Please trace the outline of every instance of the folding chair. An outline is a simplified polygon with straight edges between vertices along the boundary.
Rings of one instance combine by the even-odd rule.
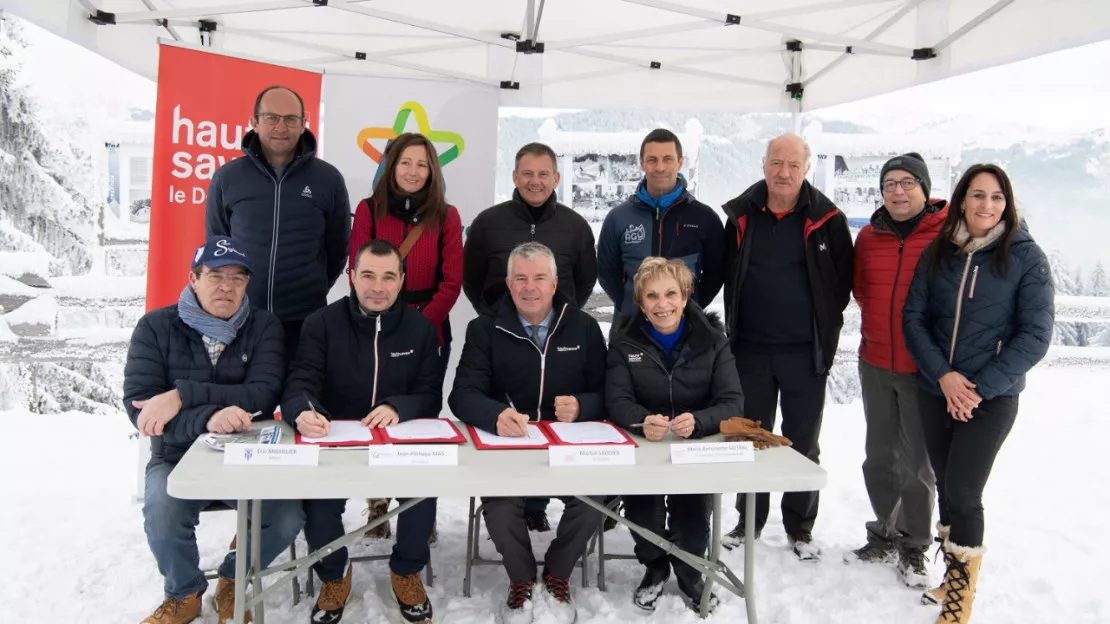
[[[604,519],[602,525],[598,530],[590,544],[589,552],[593,552],[596,546],[598,562],[598,569],[597,582],[599,590],[606,591],[605,567],[605,561],[620,560],[637,560],[636,555],[622,554],[610,554],[605,552],[604,537]],[[612,511],[616,512],[621,502],[621,497],[617,496],[612,500],[607,503],[607,507]]]
[[[469,598],[471,594],[472,569],[474,565],[502,565],[503,561],[499,559],[487,559],[480,556],[479,549],[481,534],[481,516],[483,505],[476,505],[476,498],[472,496],[469,500],[469,518],[467,534],[466,564],[463,588],[463,595]],[[575,567],[582,568],[582,588],[588,588],[588,557],[592,550],[592,546],[585,551]],[[542,561],[537,563],[542,565]]]

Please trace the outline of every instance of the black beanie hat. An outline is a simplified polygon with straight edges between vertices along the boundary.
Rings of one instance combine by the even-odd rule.
[[[886,176],[890,171],[899,170],[908,172],[916,178],[922,187],[925,198],[929,200],[931,188],[931,181],[928,169],[922,156],[914,151],[890,159],[883,165],[880,175],[880,189]]]

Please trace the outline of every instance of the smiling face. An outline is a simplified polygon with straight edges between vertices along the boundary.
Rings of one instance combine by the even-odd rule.
[[[683,163],[682,157],[678,155],[677,146],[672,142],[649,142],[644,144],[640,164],[645,176],[648,193],[654,197],[662,196],[674,189],[677,182],[677,177]]]
[[[560,175],[555,169],[555,163],[547,154],[539,155],[527,153],[522,155],[512,175],[514,185],[526,203],[537,207],[543,205],[558,185],[560,180]]]
[[[426,184],[430,174],[430,169],[427,150],[423,145],[416,144],[406,147],[398,159],[395,168],[395,181],[398,188],[410,195],[419,192]]]
[[[918,215],[924,208],[926,201],[923,188],[913,175],[905,171],[899,170],[890,170],[882,180],[882,191],[884,203],[893,219],[900,222],[909,220]],[[906,185],[913,186],[910,191],[905,190]]]
[[[985,236],[1001,219],[1006,206],[1006,199],[998,180],[993,174],[985,172],[977,175],[972,179],[961,207],[970,236],[977,238]]]
[[[670,334],[678,329],[687,301],[688,297],[683,296],[679,283],[669,275],[662,275],[645,283],[643,287],[640,304],[642,312],[656,330],[663,334]]]
[[[282,159],[289,158],[295,149],[305,128],[303,121],[304,112],[296,96],[287,89],[276,88],[269,91],[262,97],[257,114],[253,122],[264,152],[268,159]]]
[[[399,257],[392,253],[380,256],[365,250],[358,258],[354,283],[355,289],[361,308],[373,312],[382,312],[391,308],[397,299],[403,284],[404,276],[401,270]]]
[[[511,256],[511,272],[505,279],[517,312],[528,321],[535,323],[542,321],[550,312],[553,306],[553,298],[557,285],[557,278],[552,271],[552,258],[538,254],[531,259],[526,259],[520,256]]]

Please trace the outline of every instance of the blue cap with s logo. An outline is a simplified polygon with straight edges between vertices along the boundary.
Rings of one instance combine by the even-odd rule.
[[[215,269],[227,266],[241,266],[250,274],[251,269],[246,252],[241,244],[232,237],[224,236],[214,236],[206,239],[205,243],[195,251],[192,263],[193,270],[202,265],[210,269]]]

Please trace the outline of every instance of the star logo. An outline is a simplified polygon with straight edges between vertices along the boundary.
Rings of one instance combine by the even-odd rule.
[[[360,149],[377,164],[382,165],[382,152],[371,143],[372,139],[383,139],[387,142],[403,133],[410,117],[414,117],[418,132],[434,143],[450,143],[451,147],[439,153],[438,158],[441,168],[461,156],[465,148],[465,141],[460,134],[446,130],[432,130],[426,111],[420,103],[415,101],[408,101],[401,106],[391,127],[365,127],[357,134],[357,143]]]

